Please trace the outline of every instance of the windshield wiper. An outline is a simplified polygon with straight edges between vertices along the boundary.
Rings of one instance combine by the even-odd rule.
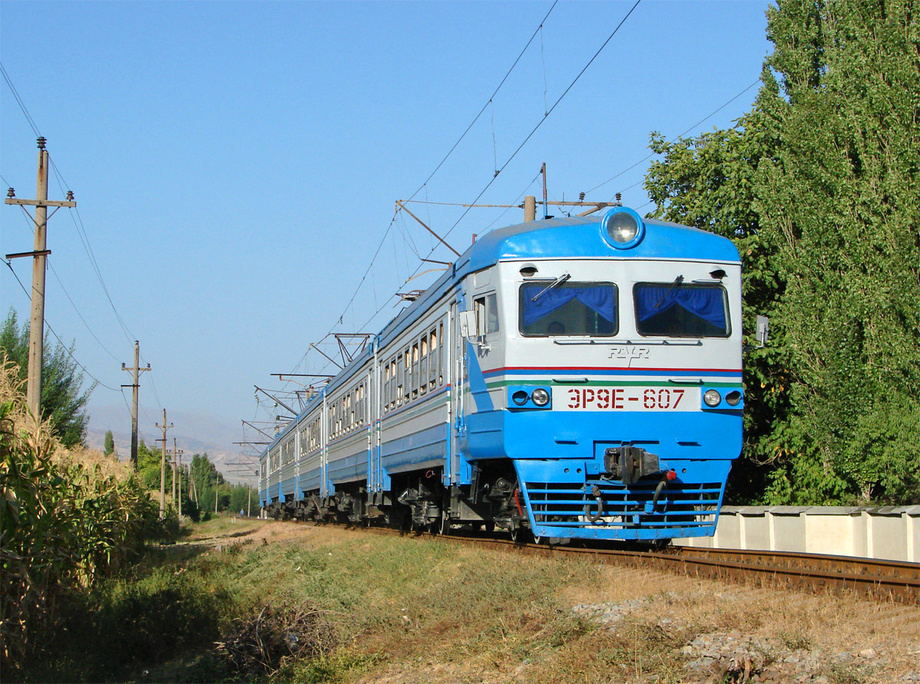
[[[550,284],[545,288],[538,293],[533,297],[531,299],[532,302],[535,302],[542,296],[547,292],[560,286],[571,278],[571,274],[563,274],[556,279]]]
[[[663,302],[667,299],[671,292],[677,288],[681,285],[684,279],[684,275],[678,275],[668,289],[664,292],[659,300],[655,306],[656,309],[660,307]]]

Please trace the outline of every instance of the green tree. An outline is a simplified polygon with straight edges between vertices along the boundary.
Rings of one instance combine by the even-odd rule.
[[[644,186],[657,207],[650,216],[692,226],[728,237],[736,243],[743,264],[744,329],[748,331],[747,340],[751,344],[757,314],[773,317],[784,287],[774,255],[775,247],[769,233],[761,231],[755,193],[755,179],[759,160],[771,157],[777,144],[755,111],[739,120],[732,129],[707,132],[695,138],[683,138],[669,142],[656,132],[651,135],[650,147],[659,157],[650,167]],[[788,427],[789,403],[788,352],[775,334],[771,345],[762,349],[751,348],[745,359],[744,379],[746,390],[744,425],[745,440],[741,459],[733,467],[728,486],[728,498],[734,503],[761,503],[768,483],[769,471],[763,466],[774,461]]]
[[[868,502],[916,500],[920,459],[915,445],[920,444],[920,244],[920,121],[917,114],[920,85],[920,21],[911,1],[875,2],[848,0],[824,3],[796,0],[768,10],[768,36],[775,46],[760,103],[765,123],[779,139],[775,157],[760,164],[757,189],[762,225],[776,237],[786,288],[779,311],[791,344],[796,433],[808,436],[808,444],[796,445],[783,478],[777,478],[773,491],[793,500],[801,484],[831,500]]]
[[[159,491],[161,462],[162,455],[160,449],[152,449],[148,447],[143,440],[140,440],[138,447],[138,475],[145,488]]]
[[[770,462],[764,500],[772,503],[915,502],[920,496],[920,400],[915,389],[920,386],[920,224],[920,119],[917,115],[920,86],[920,22],[911,2],[788,0],[768,10],[768,36],[776,48],[766,62],[755,108],[733,128],[670,144],[653,135],[652,148],[664,158],[651,168],[646,185],[657,206],[655,215],[713,230],[736,240],[745,266],[744,292],[747,328],[754,313],[770,314],[773,343],[746,359],[746,462]]]
[[[109,430],[105,433],[104,442],[104,447],[103,451],[104,455],[109,456],[115,454],[115,446],[113,434],[111,430]]]
[[[46,345],[42,363],[41,418],[50,420],[55,434],[65,446],[72,447],[84,442],[88,418],[85,408],[94,385],[82,392],[83,374],[72,355],[73,345],[69,348],[59,345],[52,347]],[[17,364],[20,380],[26,380],[28,369],[29,327],[26,323],[20,328],[15,310],[10,309],[7,318],[0,329],[0,352],[5,353],[7,358]]]

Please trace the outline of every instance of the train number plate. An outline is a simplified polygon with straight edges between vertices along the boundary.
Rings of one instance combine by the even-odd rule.
[[[553,387],[553,410],[569,411],[695,411],[700,409],[700,389],[696,387],[686,387],[673,388],[630,386],[624,387],[558,387]]]

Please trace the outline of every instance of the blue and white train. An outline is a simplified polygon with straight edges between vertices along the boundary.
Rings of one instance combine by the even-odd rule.
[[[634,210],[617,206],[600,217],[561,218],[529,222],[493,231],[474,243],[446,272],[369,342],[365,350],[319,392],[260,456],[260,504],[274,517],[382,523],[442,531],[461,525],[508,530],[513,538],[659,541],[714,533],[731,463],[741,450],[743,400],[740,260],[732,241],[694,228],[640,217]]]

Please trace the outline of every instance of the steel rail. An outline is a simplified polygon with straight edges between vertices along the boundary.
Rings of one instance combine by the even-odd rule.
[[[593,562],[667,571],[709,579],[716,579],[776,588],[793,587],[814,591],[847,592],[882,602],[889,601],[920,607],[920,564],[916,563],[839,556],[777,551],[762,551],[673,546],[662,551],[615,549],[575,545],[549,545],[545,543],[524,543],[473,534],[438,534],[427,532],[407,532],[391,528],[370,526],[362,529],[380,534],[395,534],[474,546],[506,552],[555,558],[587,558]]]
[[[517,544],[509,541],[453,536],[442,538],[530,554],[560,557],[572,556],[588,557],[597,562],[674,571],[701,577],[770,585],[791,586],[814,590],[850,591],[881,601],[889,600],[912,605],[920,605],[920,564],[903,562],[787,552],[753,551],[683,547],[673,547],[663,552],[592,548],[576,546],[548,546],[544,544]]]

